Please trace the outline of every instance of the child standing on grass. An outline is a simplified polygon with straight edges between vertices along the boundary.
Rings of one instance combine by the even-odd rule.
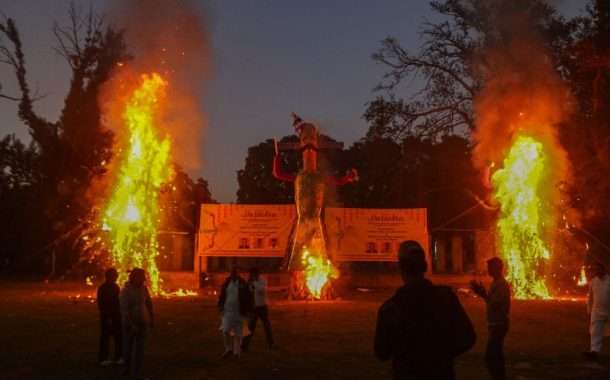
[[[602,348],[605,327],[610,321],[610,277],[606,272],[605,268],[599,263],[592,264],[592,271],[593,277],[590,282],[587,310],[590,315],[590,351],[584,353],[585,357],[591,360],[597,360]]]
[[[140,268],[135,268],[130,272],[128,282],[121,292],[120,297],[121,312],[123,319],[125,345],[124,350],[126,366],[125,370],[125,374],[130,375],[132,380],[140,380],[144,353],[145,342],[149,331],[153,326],[154,320],[152,302],[147,288],[145,284],[146,272]]]
[[[113,363],[109,358],[109,341],[111,337],[114,339],[114,359],[117,364],[123,364],[122,353],[122,333],[121,318],[119,298],[120,288],[116,283],[118,274],[115,268],[109,268],[105,273],[105,282],[97,289],[97,303],[100,316],[100,322],[101,332],[99,346],[99,361],[102,366],[107,366]]]
[[[488,274],[493,280],[488,291],[480,282],[472,281],[471,286],[472,290],[478,295],[485,300],[487,305],[488,337],[485,359],[488,370],[493,380],[506,380],[504,352],[504,341],[509,329],[509,316],[511,297],[510,286],[504,277],[503,270],[503,261],[498,257],[493,257],[487,261]]]

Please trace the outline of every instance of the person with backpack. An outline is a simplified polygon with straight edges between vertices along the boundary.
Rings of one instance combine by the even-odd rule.
[[[424,251],[420,244],[414,241],[405,241],[400,244],[398,256],[400,269],[404,284],[398,291],[379,308],[374,345],[374,351],[377,358],[383,361],[392,360],[393,378],[397,380],[455,380],[454,361],[456,357],[472,348],[476,340],[473,325],[453,291],[448,287],[435,285],[424,277],[427,267]]]
[[[488,274],[493,280],[488,291],[480,282],[474,281],[471,282],[471,287],[474,293],[481,297],[486,303],[487,308],[488,334],[487,346],[485,356],[485,361],[492,380],[502,380],[506,379],[504,352],[504,341],[509,329],[509,315],[511,299],[511,293],[510,286],[504,277],[503,269],[504,267],[503,261],[498,257],[493,257],[487,261]]]

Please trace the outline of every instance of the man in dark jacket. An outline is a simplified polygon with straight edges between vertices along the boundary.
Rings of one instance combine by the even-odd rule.
[[[221,289],[218,305],[222,318],[222,324],[221,329],[223,333],[225,350],[222,356],[224,358],[231,354],[240,357],[243,333],[242,329],[243,325],[252,309],[252,297],[248,285],[244,279],[239,276],[238,268],[234,267],[229,276],[224,283]],[[231,335],[233,333],[233,342]]]
[[[487,308],[488,332],[489,333],[485,357],[486,364],[492,380],[502,380],[506,379],[504,354],[504,341],[509,329],[509,315],[511,299],[511,293],[510,286],[504,277],[503,268],[503,261],[498,257],[493,257],[487,261],[488,273],[493,280],[488,292],[480,282],[472,281],[471,286],[474,292],[482,298],[486,302]]]
[[[399,265],[405,286],[398,289],[395,295],[385,302],[379,310],[375,338],[375,354],[382,361],[392,359],[394,380],[455,380],[454,367],[454,358],[470,349],[474,345],[476,338],[472,324],[456,296],[450,288],[434,285],[424,277],[427,267],[424,250],[416,241],[404,241],[399,247]]]
[[[120,364],[123,362],[122,355],[122,328],[119,298],[120,288],[116,283],[118,274],[115,268],[109,268],[105,273],[105,282],[97,289],[97,303],[99,311],[101,331],[99,347],[99,361],[101,365],[106,366],[112,364],[109,358],[109,340],[113,336],[115,348],[114,357],[116,362]]]

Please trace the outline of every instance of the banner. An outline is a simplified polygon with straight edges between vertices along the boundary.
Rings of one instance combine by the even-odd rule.
[[[415,209],[367,209],[345,208],[325,208],[325,221],[328,243],[327,247],[332,256],[334,261],[397,261],[398,246],[403,240],[414,240],[420,243],[428,254],[428,243],[427,216],[425,208]]]
[[[205,204],[201,206],[200,225],[197,246],[197,256],[260,257],[284,257],[290,248],[290,240],[296,221],[296,210],[294,205],[248,205],[226,204]],[[329,253],[334,261],[397,261],[398,246],[403,240],[417,240],[428,254],[428,238],[426,209],[368,209],[346,208],[326,208],[324,212],[324,225]]]
[[[200,227],[197,246],[198,256],[264,257],[284,257],[289,247],[289,238],[296,219],[296,211],[294,205],[247,205],[225,204],[205,204],[201,206]]]

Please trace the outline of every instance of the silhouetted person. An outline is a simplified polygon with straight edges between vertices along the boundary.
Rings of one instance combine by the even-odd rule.
[[[454,358],[470,349],[474,345],[476,337],[471,321],[466,314],[457,297],[449,287],[435,285],[423,277],[428,265],[422,248],[416,241],[404,241],[399,248],[399,265],[404,284],[395,294],[379,308],[374,347],[376,356],[383,361],[392,359],[393,375],[394,380],[436,380],[455,379],[454,368]]]
[[[149,292],[145,284],[146,274],[144,270],[140,268],[135,268],[130,272],[128,281],[120,295],[121,311],[123,319],[125,345],[124,350],[126,364],[125,373],[130,375],[133,380],[140,380],[144,353],[145,344],[149,329],[153,327],[154,321],[152,302]]]
[[[253,301],[254,307],[249,319],[248,329],[250,330],[250,334],[244,338],[242,347],[244,351],[248,350],[250,342],[254,334],[258,318],[262,321],[266,337],[267,344],[270,349],[273,348],[274,344],[271,326],[268,315],[267,296],[267,284],[264,278],[260,277],[258,268],[253,268],[250,272],[250,277],[248,283],[250,291],[253,297]]]
[[[251,295],[246,281],[239,275],[238,268],[234,267],[222,287],[219,298],[218,305],[222,318],[222,322],[221,329],[223,334],[224,344],[224,351],[221,357],[225,358],[231,354],[240,357],[243,332],[243,324],[251,310]]]
[[[493,279],[488,292],[480,282],[471,281],[471,287],[475,293],[485,300],[487,307],[488,335],[488,339],[485,357],[486,364],[492,380],[502,380],[506,379],[504,352],[504,341],[509,329],[509,316],[511,297],[510,286],[504,277],[503,270],[504,267],[501,259],[497,257],[493,257],[487,261],[487,266],[488,274]]]
[[[590,351],[584,353],[586,358],[592,360],[597,360],[602,349],[602,344],[604,336],[604,331],[606,326],[610,321],[610,277],[606,272],[605,268],[599,263],[592,264],[592,271],[593,277],[590,282],[587,309],[590,315]]]
[[[114,343],[114,359],[117,364],[123,364],[122,353],[122,331],[121,316],[119,298],[120,288],[116,283],[118,274],[115,268],[109,268],[105,273],[105,282],[97,289],[97,301],[100,317],[100,323],[101,331],[99,347],[99,361],[101,365],[106,366],[113,363],[109,358],[109,341],[112,336]]]

